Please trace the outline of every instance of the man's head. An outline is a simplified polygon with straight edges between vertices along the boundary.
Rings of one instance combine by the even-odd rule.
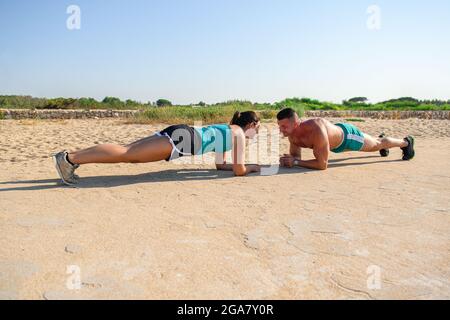
[[[299,122],[299,118],[297,114],[294,110],[290,108],[287,108],[280,111],[277,116],[278,123],[280,131],[285,137],[290,136],[298,126],[300,121]]]

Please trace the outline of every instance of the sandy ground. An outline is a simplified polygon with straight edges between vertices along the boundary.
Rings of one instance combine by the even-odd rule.
[[[417,158],[410,162],[399,161],[402,151],[393,149],[389,158],[383,159],[375,154],[353,153],[334,155],[328,171],[322,172],[299,169],[281,169],[276,175],[236,178],[225,172],[216,172],[211,164],[186,163],[186,159],[170,163],[99,165],[84,165],[76,172],[83,178],[77,188],[61,186],[49,155],[63,149],[83,148],[98,143],[128,143],[151,134],[162,126],[126,125],[117,120],[20,121],[0,120],[0,299],[189,299],[449,299],[450,292],[450,122],[413,120],[383,121],[369,120],[356,124],[369,134],[385,133],[401,137],[411,133],[417,137]],[[260,163],[276,162],[276,157],[261,157]],[[287,140],[281,140],[281,152],[287,152]],[[273,129],[275,124],[265,124],[266,129]]]

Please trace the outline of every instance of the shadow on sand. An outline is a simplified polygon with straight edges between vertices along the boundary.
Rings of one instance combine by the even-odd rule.
[[[15,181],[0,182],[0,192],[15,191],[26,191],[66,188],[88,189],[93,188],[111,188],[121,186],[137,184],[169,182],[178,181],[178,182],[195,181],[221,180],[235,178],[231,172],[204,169],[189,169],[173,170],[174,169],[135,175],[118,175],[102,176],[82,177],[77,185],[73,187],[63,185],[60,179],[21,180]],[[300,168],[287,169],[276,166],[269,167],[265,166],[262,174],[249,174],[246,178],[292,174],[305,174],[315,172],[315,170]],[[332,169],[349,166],[357,166],[374,164],[398,162],[403,160],[388,160],[370,161],[353,163],[340,163],[349,160],[380,158],[379,156],[370,156],[368,157],[358,157],[330,160],[328,168]],[[1,185],[10,185],[13,184],[33,184],[29,186],[12,187],[2,188]]]

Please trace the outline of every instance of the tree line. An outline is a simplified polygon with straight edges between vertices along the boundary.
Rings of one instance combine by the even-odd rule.
[[[202,101],[195,104],[183,105],[176,105],[167,99],[160,99],[154,102],[148,102],[144,103],[136,101],[130,99],[122,100],[116,97],[106,97],[101,101],[91,98],[39,98],[30,96],[10,95],[0,95],[0,108],[7,109],[15,109],[19,108],[28,109],[135,109],[146,109],[158,107],[197,107],[201,108],[210,107],[234,107],[239,110],[247,109],[266,110],[280,109],[286,107],[291,107],[295,109],[314,110],[339,110],[352,109],[375,110],[450,110],[450,100],[421,100],[410,97],[404,97],[387,100],[376,104],[369,103],[367,97],[354,97],[344,101],[340,104],[320,101],[316,99],[306,98],[290,98],[274,103],[254,103],[249,101],[233,100],[212,104],[208,104]]]

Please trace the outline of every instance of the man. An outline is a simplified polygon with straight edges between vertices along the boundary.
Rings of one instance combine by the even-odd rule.
[[[290,146],[289,154],[286,154],[280,158],[280,166],[290,168],[297,166],[313,169],[322,170],[327,170],[330,151],[336,153],[340,153],[346,151],[351,151],[374,152],[379,151],[382,156],[387,156],[391,148],[400,147],[403,152],[403,160],[410,160],[415,156],[414,145],[414,139],[411,135],[403,139],[397,139],[386,137],[382,134],[379,138],[375,138],[367,134],[361,132],[358,128],[353,125],[344,123],[334,124],[322,118],[312,119],[302,122],[293,109],[288,108],[279,112],[277,116],[280,131],[284,136],[289,138]],[[313,149],[315,160],[301,160],[301,148],[308,148]]]

